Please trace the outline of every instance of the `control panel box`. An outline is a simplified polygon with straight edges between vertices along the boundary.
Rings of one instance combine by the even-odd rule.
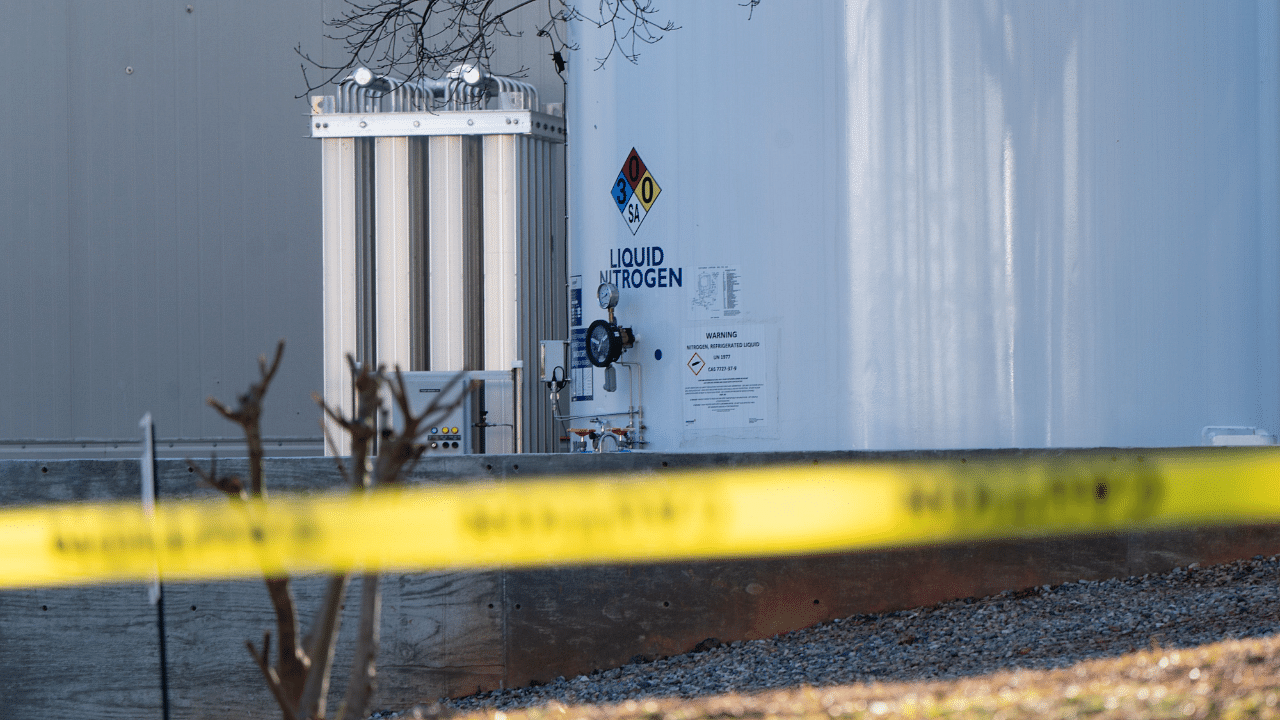
[[[539,377],[542,382],[559,382],[567,379],[567,370],[569,366],[569,352],[567,340],[541,340],[539,350]]]
[[[426,445],[426,455],[461,455],[475,453],[474,444],[475,432],[473,417],[474,398],[468,395],[468,381],[466,377],[457,380],[458,373],[446,371],[419,371],[403,373],[411,411],[416,415],[433,406],[438,409],[426,418],[420,442]],[[393,424],[398,431],[404,427],[404,417],[394,405]]]

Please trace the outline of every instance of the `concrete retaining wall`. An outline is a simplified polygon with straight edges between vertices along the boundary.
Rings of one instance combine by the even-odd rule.
[[[1035,585],[1156,572],[1193,562],[1210,563],[1280,551],[1280,529],[1271,526],[1124,534],[795,558],[390,576],[385,583],[377,706],[400,707],[414,702],[573,675],[625,663],[637,656],[655,657],[686,652],[708,636],[727,641],[768,636],[829,619]],[[139,584],[84,588],[0,592],[0,719],[82,714],[100,718],[159,717],[158,655],[154,611]],[[175,718],[279,717],[242,643],[275,627],[264,587],[257,581],[168,585],[166,597],[170,683]],[[602,473],[791,462],[822,463],[864,458],[911,457],[1046,456],[1068,451],[969,451],[907,454],[825,453],[702,455],[617,454],[476,456],[433,460],[419,467],[415,483],[558,474]],[[8,505],[136,497],[139,478],[135,461],[72,460],[54,462],[0,461],[0,495]],[[340,483],[332,460],[320,458],[268,459],[268,486],[275,490],[321,489]],[[184,461],[161,460],[159,466],[162,498],[206,494]],[[349,601],[334,673],[331,706],[335,706],[345,684],[357,603]],[[305,614],[317,605],[323,580],[305,577],[294,584]],[[244,471],[244,460],[222,460],[220,472]],[[431,528],[421,528],[422,542],[431,542]],[[358,579],[347,597],[358,597]]]

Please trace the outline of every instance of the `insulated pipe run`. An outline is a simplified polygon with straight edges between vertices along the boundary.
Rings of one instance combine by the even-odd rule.
[[[426,100],[426,110],[429,111],[433,110],[435,100],[439,99],[442,100],[446,99],[448,95],[448,84],[442,80],[431,78],[421,78],[413,83],[424,95]]]
[[[468,65],[460,65],[451,70],[447,80],[424,78],[413,81],[405,81],[389,76],[379,76],[367,67],[359,67],[339,84],[339,112],[382,112],[382,97],[391,96],[391,112],[414,111],[413,102],[420,99],[425,101],[425,110],[431,111],[437,99],[444,100],[448,110],[479,109],[488,97],[496,93],[521,93],[523,109],[539,109],[537,90],[530,84],[510,78],[492,75],[480,68]]]
[[[369,69],[365,67],[360,67],[352,74],[351,78],[360,86],[367,89],[372,92],[383,94],[392,92],[400,82],[385,76],[377,76]]]
[[[350,113],[379,112],[381,108],[381,102],[369,102],[379,100],[384,93],[374,95],[376,91],[367,86],[359,84],[354,75],[343,80],[339,87],[338,101],[339,106],[335,109],[339,112]],[[378,87],[391,87],[393,91],[397,82],[391,79],[382,78],[386,83],[378,83]]]
[[[416,82],[407,82],[388,76],[376,76],[369,68],[360,67],[339,84],[337,112],[382,112],[382,98],[390,96],[390,112],[404,112],[418,110],[433,110],[434,99],[445,95],[444,82],[431,79],[423,79]]]

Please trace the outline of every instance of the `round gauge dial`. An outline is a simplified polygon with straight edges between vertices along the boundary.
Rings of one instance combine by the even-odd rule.
[[[606,367],[620,358],[622,351],[622,340],[619,328],[606,320],[600,319],[593,322],[588,329],[587,338],[587,353],[589,361],[596,367]]]
[[[612,283],[607,282],[599,285],[598,290],[598,298],[601,309],[609,309],[616,306],[619,298],[619,294],[617,286]]]

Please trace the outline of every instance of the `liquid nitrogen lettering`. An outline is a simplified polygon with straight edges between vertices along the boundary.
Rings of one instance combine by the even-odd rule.
[[[599,279],[600,283],[610,282],[621,289],[629,289],[682,287],[683,277],[683,268],[662,266],[666,256],[662,248],[657,246],[610,249],[610,269],[600,271]]]

